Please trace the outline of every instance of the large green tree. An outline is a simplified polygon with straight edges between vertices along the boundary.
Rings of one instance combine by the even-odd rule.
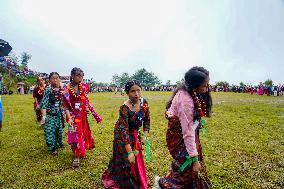
[[[112,81],[111,85],[114,86],[123,87],[127,82],[127,81],[131,79],[131,78],[127,72],[125,72],[120,75],[116,74],[112,76]]]
[[[144,68],[138,70],[133,74],[132,79],[134,79],[138,80],[141,84],[143,86],[148,86],[146,87],[153,86],[157,85],[161,83],[159,79],[153,72],[149,72]]]
[[[229,83],[226,81],[217,81],[216,84],[218,86],[223,86],[221,87],[225,86],[229,86]]]
[[[25,68],[29,67],[27,66],[30,59],[31,59],[32,55],[28,54],[27,52],[23,52],[21,55],[21,66]]]
[[[111,86],[120,86],[120,76],[117,74],[116,74],[112,76],[112,81]]]
[[[273,81],[271,79],[267,79],[264,83],[265,83],[265,85],[269,86],[273,84]]]
[[[130,79],[130,77],[128,73],[125,72],[121,74],[120,79],[120,86],[123,86],[121,87],[125,86],[125,85]]]
[[[125,72],[120,75],[116,74],[112,76],[112,85],[124,87],[128,80],[133,79],[138,80],[141,84],[143,86],[154,86],[161,83],[159,79],[153,72],[149,72],[144,68],[138,70],[131,76],[126,72]]]

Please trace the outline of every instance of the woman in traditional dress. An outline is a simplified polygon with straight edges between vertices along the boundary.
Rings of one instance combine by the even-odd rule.
[[[166,107],[166,117],[168,120],[168,126],[166,138],[168,149],[173,158],[171,169],[167,175],[163,178],[155,177],[155,188],[170,189],[188,189],[186,188],[194,189],[209,188],[210,184],[205,167],[202,151],[202,147],[199,138],[199,132],[203,127],[205,123],[202,117],[209,116],[211,111],[212,102],[209,90],[208,91],[209,76],[209,72],[202,67],[192,67],[185,75],[183,84],[177,88]]]
[[[127,83],[125,87],[126,94],[129,96],[129,99],[124,102],[119,111],[119,117],[114,127],[114,131],[113,152],[112,157],[109,163],[108,168],[102,175],[102,180],[105,188],[118,189],[126,188],[127,189],[148,189],[148,182],[144,160],[142,151],[141,142],[146,140],[148,133],[150,129],[150,115],[148,103],[146,100],[141,97],[141,86],[138,81],[132,80]],[[140,131],[143,124],[143,133]],[[143,134],[143,138],[139,137]]]
[[[89,89],[88,85],[82,82],[83,77],[84,75],[83,71],[79,68],[74,67],[71,71],[71,82],[67,86],[64,92],[64,106],[66,110],[67,121],[71,127],[68,128],[68,144],[70,144],[74,155],[74,158],[72,164],[73,167],[79,167],[80,159],[85,157],[86,148],[88,150],[95,148],[94,140],[90,126],[88,120],[88,116],[87,114],[91,113],[94,117],[96,119],[97,123],[101,123],[102,118],[96,111],[89,101],[88,95]]]
[[[40,123],[42,119],[42,114],[40,109],[41,103],[43,96],[45,88],[45,83],[43,78],[42,77],[38,77],[37,80],[37,84],[34,89],[33,91],[34,105],[34,110],[35,110],[38,123],[40,126]]]
[[[261,82],[260,85],[258,87],[258,95],[263,95],[264,93],[264,86]]]
[[[48,149],[51,153],[53,155],[57,155],[58,153],[58,149],[62,147],[63,147],[62,138],[63,129],[64,125],[63,118],[63,94],[62,96],[64,86],[62,85],[60,81],[59,75],[57,72],[53,72],[49,74],[50,85],[46,87],[41,104],[42,118],[41,124],[44,125],[44,129],[46,142]]]

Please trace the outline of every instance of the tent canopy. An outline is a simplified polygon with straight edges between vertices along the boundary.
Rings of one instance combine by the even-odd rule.
[[[7,56],[9,56],[7,55],[11,52],[12,48],[9,44],[9,43],[1,39],[0,40],[0,57]]]

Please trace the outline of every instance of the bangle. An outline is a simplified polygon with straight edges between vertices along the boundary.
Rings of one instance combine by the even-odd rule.
[[[190,166],[193,162],[197,162],[198,160],[198,156],[190,157],[191,156],[186,156],[186,158],[185,162],[181,165],[179,169],[180,171],[184,171],[184,169],[188,166]]]
[[[139,151],[138,150],[134,150],[127,153],[129,154],[127,155],[131,154],[135,154],[133,155],[139,154]]]
[[[191,157],[192,161],[193,162],[194,162],[198,161],[198,157],[196,155],[195,157]]]
[[[46,115],[43,115],[42,118],[45,119],[46,119]]]

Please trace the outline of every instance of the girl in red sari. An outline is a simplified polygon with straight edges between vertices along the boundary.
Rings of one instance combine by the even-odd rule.
[[[79,68],[74,67],[71,71],[71,81],[66,88],[64,92],[64,106],[66,109],[66,115],[68,124],[70,125],[68,129],[68,144],[70,144],[74,155],[74,159],[72,163],[72,167],[79,167],[79,159],[85,157],[86,148],[88,150],[95,148],[94,139],[88,121],[88,114],[91,113],[99,124],[102,120],[101,116],[97,113],[93,106],[90,104],[88,96],[89,89],[88,85],[82,82],[83,77],[84,75],[83,71]]]
[[[45,88],[45,83],[43,78],[42,77],[38,77],[37,80],[37,84],[34,89],[33,91],[34,105],[34,109],[36,113],[37,120],[39,125],[41,125],[42,115],[40,108]]]

